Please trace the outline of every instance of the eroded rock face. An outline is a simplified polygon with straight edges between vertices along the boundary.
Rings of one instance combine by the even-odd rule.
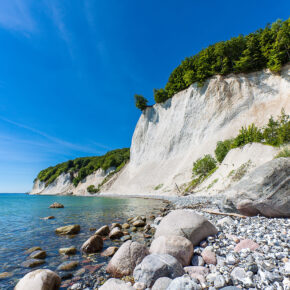
[[[173,236],[160,236],[152,242],[150,249],[150,253],[153,254],[168,254],[176,258],[182,265],[183,266],[188,266],[190,263],[193,253],[193,246],[191,242],[187,239],[183,237],[179,236],[175,236],[171,235]]]
[[[80,226],[78,225],[70,225],[66,226],[60,227],[55,230],[56,234],[63,235],[69,235],[78,234],[80,231]]]
[[[136,290],[136,289],[129,285],[128,285],[123,281],[118,279],[112,278],[111,278],[98,289],[101,290]]]
[[[136,267],[133,274],[135,282],[140,282],[144,283],[148,287],[152,287],[156,280],[161,277],[167,277],[173,279],[183,275],[184,271],[181,264],[179,263],[177,259],[167,254],[152,254],[145,257],[141,263]]]
[[[238,211],[245,215],[252,216],[260,214],[269,217],[290,217],[290,158],[279,158],[270,161],[260,166],[253,171],[242,178],[240,182],[225,192],[224,209],[230,211]]]
[[[170,236],[172,235],[185,237],[192,242],[193,246],[197,245],[208,236],[212,236],[216,234],[217,230],[214,225],[210,223],[207,219],[191,210],[174,210],[164,217],[158,226],[155,234],[155,238],[158,238],[160,236]]]
[[[106,271],[115,277],[119,278],[125,276],[131,275],[135,267],[142,261],[145,256],[149,254],[148,249],[143,245],[137,242],[127,241],[121,246],[112,258],[107,266]]]
[[[29,273],[24,276],[17,284],[15,288],[15,290],[26,290],[30,289],[37,290],[58,290],[61,284],[61,279],[57,274],[50,270],[46,269],[40,269]]]
[[[82,252],[87,253],[95,253],[101,251],[103,247],[103,241],[102,237],[98,235],[93,235],[95,236],[92,236],[83,244],[81,248]]]

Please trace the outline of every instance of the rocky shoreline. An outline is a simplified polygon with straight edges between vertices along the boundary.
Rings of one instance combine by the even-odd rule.
[[[289,218],[275,218],[271,219],[260,216],[251,217],[220,215],[221,197],[204,197],[188,196],[186,197],[157,197],[168,201],[167,205],[161,210],[159,216],[135,217],[130,218],[122,224],[114,223],[110,226],[101,227],[83,246],[83,251],[88,258],[93,257],[92,253],[97,252],[103,256],[107,256],[107,262],[100,265],[90,266],[92,270],[85,273],[81,268],[73,274],[67,271],[62,271],[60,285],[61,289],[140,289],[231,289],[290,289],[289,234]],[[101,243],[106,243],[106,239],[114,239],[116,245],[101,252],[100,241],[96,236],[103,236]],[[190,227],[186,226],[186,221],[190,221]],[[20,287],[16,286],[17,290],[25,289]],[[204,236],[199,236],[202,231]]]

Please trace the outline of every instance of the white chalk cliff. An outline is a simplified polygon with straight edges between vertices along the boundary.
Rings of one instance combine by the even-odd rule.
[[[290,114],[290,80],[289,71],[290,65],[286,65],[280,75],[273,74],[268,70],[247,74],[229,75],[225,77],[217,76],[210,78],[202,88],[198,88],[195,83],[187,89],[177,94],[162,104],[157,104],[143,112],[137,124],[132,140],[130,152],[130,163],[100,190],[105,193],[124,194],[156,194],[161,195],[178,194],[192,178],[192,167],[195,160],[206,154],[213,154],[217,141],[222,140],[236,136],[242,126],[246,126],[254,123],[259,127],[265,125],[271,116],[279,116],[283,107],[286,113]],[[106,174],[98,171],[89,176],[76,189],[69,181],[69,177],[64,174],[58,178],[46,188],[37,180],[31,193],[56,194],[63,194],[71,192],[75,194],[85,194],[86,187],[92,184],[96,186],[101,183]],[[265,159],[260,151],[258,164],[265,162],[275,153],[267,148],[269,154],[265,154]],[[220,190],[220,182],[216,184],[212,189]],[[256,147],[250,151],[256,154]],[[240,156],[245,156],[245,152]]]

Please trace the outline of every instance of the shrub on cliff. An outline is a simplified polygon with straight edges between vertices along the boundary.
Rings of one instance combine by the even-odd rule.
[[[215,153],[216,158],[219,163],[221,163],[224,159],[227,154],[231,149],[231,147],[233,140],[231,139],[226,139],[228,140],[220,141],[218,142],[216,146]]]
[[[207,176],[210,172],[216,168],[217,164],[216,160],[210,155],[208,154],[203,157],[204,158],[199,158],[198,160],[194,162],[193,167],[193,174],[196,176],[203,177]]]
[[[156,103],[162,103],[164,102],[169,98],[168,95],[167,91],[164,89],[154,89],[154,98]]]
[[[87,187],[87,191],[92,194],[95,193],[97,193],[99,190],[97,188],[96,189],[94,185],[91,185]]]
[[[135,100],[135,106],[142,111],[146,109],[147,107],[148,100],[141,95],[135,94],[134,98]]]

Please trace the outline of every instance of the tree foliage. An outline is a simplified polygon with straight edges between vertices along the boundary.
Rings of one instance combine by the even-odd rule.
[[[193,174],[196,176],[200,177],[204,177],[209,173],[216,168],[217,161],[216,163],[216,161],[210,154],[206,155],[202,158],[200,158],[196,161],[194,162],[193,167]]]
[[[148,100],[144,97],[141,95],[135,94],[134,99],[135,97],[135,103],[136,107],[142,111],[146,109],[147,107]]]
[[[120,168],[129,160],[130,156],[130,152],[129,148],[118,149],[107,152],[104,156],[85,157],[79,158],[58,164],[56,166],[50,167],[41,171],[36,178],[45,183],[46,187],[47,186],[54,181],[57,177],[63,173],[70,173],[71,179],[74,185],[77,186],[79,182],[92,173],[99,169],[107,170],[111,167]]]
[[[229,40],[219,42],[202,50],[196,55],[187,58],[176,68],[172,72],[164,89],[154,91],[154,95],[156,103],[160,103],[165,101],[180,91],[185,89],[194,82],[197,82],[199,86],[202,86],[208,78],[214,75],[226,75],[232,73],[246,73],[260,70],[264,68],[268,68],[272,71],[278,73],[283,65],[290,61],[290,18],[285,21],[278,20],[271,25],[268,24],[264,29],[260,29],[246,36],[240,35]]]

